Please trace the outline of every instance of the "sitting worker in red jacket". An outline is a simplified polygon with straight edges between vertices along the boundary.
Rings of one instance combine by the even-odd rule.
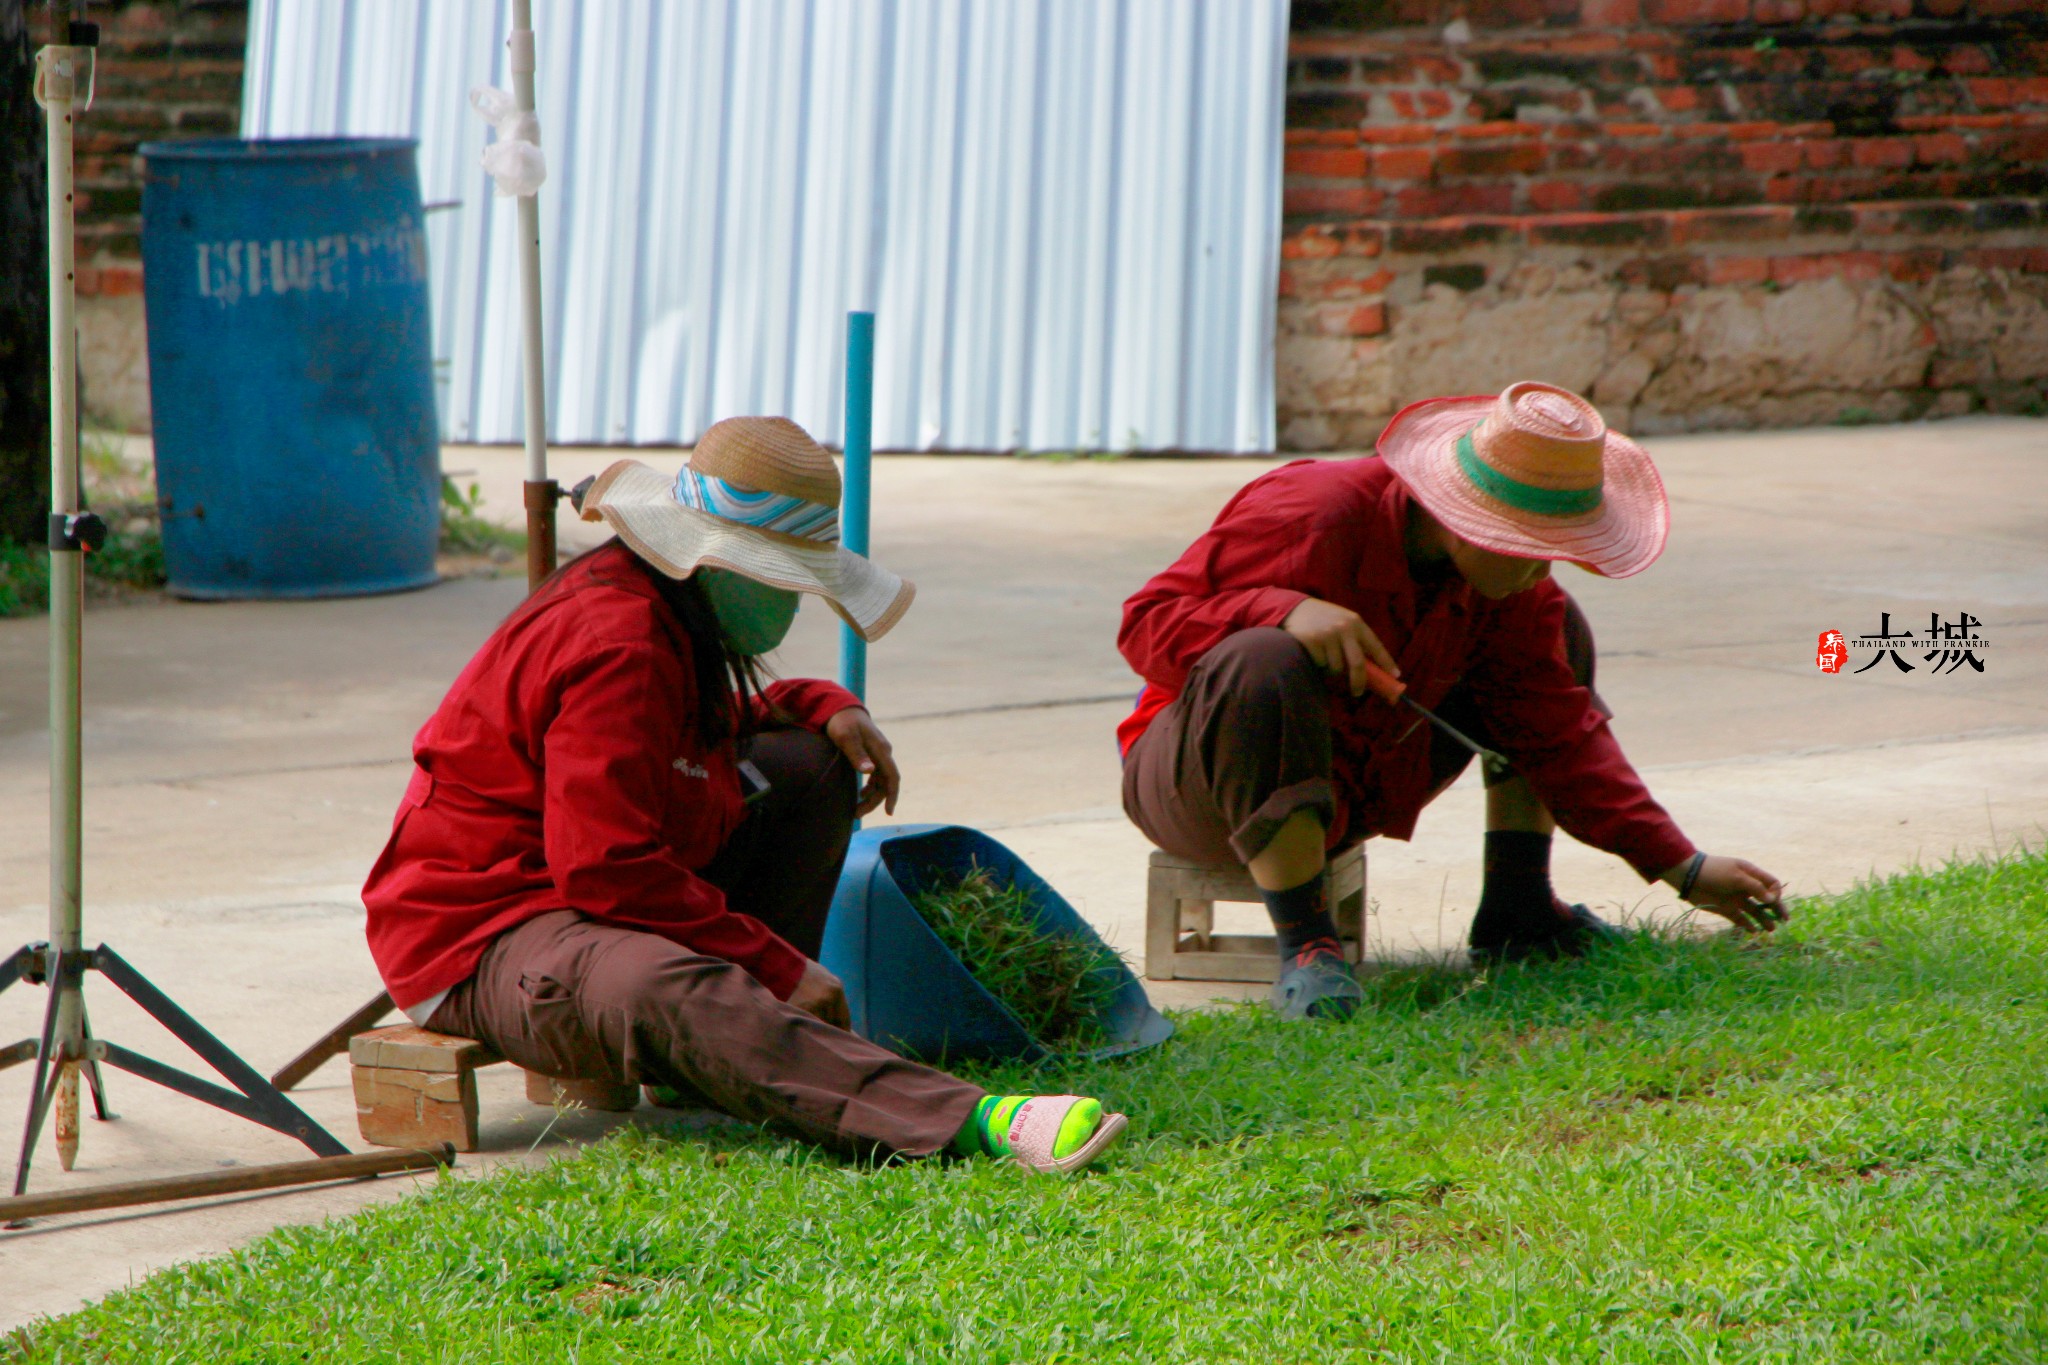
[[[1126,813],[1159,848],[1194,859],[1247,864],[1274,920],[1283,962],[1273,1004],[1287,1018],[1348,1016],[1362,994],[1344,960],[1321,888],[1327,853],[1374,835],[1409,838],[1420,809],[1452,782],[1472,755],[1406,705],[1395,707],[1368,688],[1369,666],[1396,676],[1411,698],[1513,765],[1488,779],[1485,881],[1469,937],[1474,956],[1493,960],[1576,953],[1618,931],[1551,891],[1549,849],[1556,826],[1678,889],[1680,896],[1747,929],[1769,929],[1785,917],[1780,883],[1753,863],[1699,852],[1646,790],[1612,735],[1593,684],[1594,644],[1583,615],[1548,573],[1559,559],[1617,578],[1641,571],[1662,551],[1669,520],[1662,484],[1647,455],[1576,395],[1541,383],[1517,383],[1499,395],[1419,401],[1394,416],[1371,458],[1293,463],[1249,483],[1180,559],[1127,601],[1118,644],[1147,685],[1121,729]]]
[[[859,1152],[995,1154],[1041,1169],[1076,1170],[1113,1142],[1126,1124],[1085,1096],[1000,1096],[892,1054],[850,1032],[842,984],[815,960],[855,815],[896,800],[899,778],[888,745],[854,695],[826,681],[762,682],[757,659],[781,642],[804,592],[819,595],[868,640],[885,633],[911,603],[912,585],[838,546],[839,477],[830,457],[791,421],[736,417],[710,428],[675,481],[631,460],[612,465],[581,497],[583,518],[608,521],[618,538],[564,567],[506,620],[474,656],[414,743],[416,767],[387,845],[364,887],[370,948],[393,999],[418,1025],[480,1041],[529,1071],[561,1078],[693,1089],[732,1115],[782,1123],[823,1144]]]

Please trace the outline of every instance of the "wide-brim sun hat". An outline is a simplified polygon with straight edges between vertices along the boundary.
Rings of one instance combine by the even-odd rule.
[[[1378,452],[1427,511],[1458,536],[1485,549],[1519,557],[1572,561],[1607,577],[1622,578],[1642,571],[1662,553],[1669,530],[1669,508],[1663,484],[1647,453],[1627,436],[1609,430],[1595,406],[1575,393],[1547,384],[1524,380],[1493,396],[1433,398],[1410,404],[1395,415],[1377,441]]]
[[[685,579],[707,564],[770,585],[820,597],[867,641],[879,640],[901,617],[914,598],[915,585],[840,546],[838,512],[842,485],[831,456],[794,422],[778,417],[738,417],[721,420],[706,431],[673,480],[634,459],[617,461],[596,478],[583,496],[579,512],[585,521],[604,521],[642,558],[673,579]]]

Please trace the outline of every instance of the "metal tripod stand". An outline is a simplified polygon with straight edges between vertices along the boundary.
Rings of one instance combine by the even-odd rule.
[[[37,53],[35,97],[46,113],[48,170],[48,242],[51,303],[52,479],[49,527],[51,806],[50,941],[24,946],[0,962],[0,992],[18,981],[45,984],[51,993],[39,1037],[0,1048],[0,1068],[34,1059],[35,1071],[13,1190],[22,1195],[41,1128],[53,1111],[60,1162],[70,1169],[79,1140],[79,1077],[84,1071],[99,1120],[109,1119],[100,1067],[102,1062],[295,1138],[321,1157],[345,1156],[347,1149],[107,946],[85,949],[82,930],[81,663],[84,554],[104,542],[105,527],[82,506],[78,453],[73,226],[73,149],[75,116],[91,104],[97,27],[71,18],[62,44],[54,43]],[[103,975],[208,1063],[235,1088],[221,1086],[94,1036],[86,1011],[82,983],[89,970]]]

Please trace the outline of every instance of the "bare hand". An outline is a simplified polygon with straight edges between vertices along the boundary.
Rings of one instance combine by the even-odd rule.
[[[1371,629],[1355,611],[1320,599],[1304,598],[1282,622],[1280,627],[1303,644],[1311,657],[1320,667],[1346,681],[1352,696],[1362,695],[1367,686],[1365,666],[1367,659],[1398,679],[1400,668]]]
[[[796,988],[788,999],[789,1004],[810,1014],[828,1024],[842,1029],[850,1028],[850,1015],[842,981],[816,961],[809,961]]]
[[[1790,919],[1790,910],[1783,904],[1784,884],[1760,867],[1745,860],[1710,854],[1704,861],[1687,899],[1695,906],[1722,916],[1746,932],[1769,932]],[[1662,879],[1675,887],[1682,885],[1691,859],[1664,873]]]
[[[893,816],[900,789],[900,774],[892,755],[892,748],[865,708],[855,707],[836,712],[826,724],[825,733],[836,745],[864,780],[856,808],[856,816],[865,816],[881,805]]]

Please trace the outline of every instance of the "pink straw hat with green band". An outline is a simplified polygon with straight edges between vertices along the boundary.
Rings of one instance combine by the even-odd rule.
[[[1605,576],[1620,578],[1640,572],[1660,555],[1668,535],[1669,511],[1663,484],[1645,450],[1625,436],[1610,431],[1592,403],[1564,389],[1526,380],[1510,386],[1499,395],[1429,399],[1411,404],[1395,415],[1378,439],[1377,451],[1425,508],[1459,537],[1493,552],[1527,558],[1572,561]]]

